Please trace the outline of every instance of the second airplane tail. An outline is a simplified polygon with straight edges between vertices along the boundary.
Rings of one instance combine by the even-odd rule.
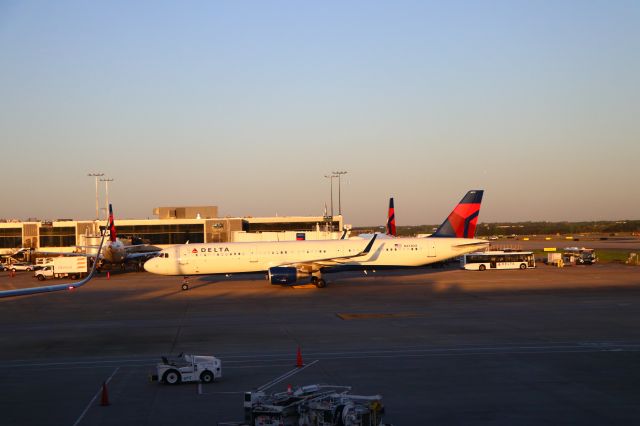
[[[475,238],[476,227],[484,190],[470,190],[463,198],[446,219],[431,237],[464,238]]]
[[[115,242],[117,238],[117,233],[115,225],[114,220],[112,205],[110,203],[109,206],[109,222],[110,240],[111,242]]]
[[[386,226],[386,234],[389,235],[395,236],[397,235],[396,230],[395,213],[394,208],[394,201],[393,197],[389,199],[389,201],[388,220]]]

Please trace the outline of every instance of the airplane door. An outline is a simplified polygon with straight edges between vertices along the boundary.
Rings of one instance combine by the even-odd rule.
[[[257,254],[255,250],[251,250],[250,252],[249,261],[252,263],[257,263],[258,261],[258,259]]]
[[[436,248],[435,244],[431,243],[429,243],[427,247],[427,256],[430,257],[436,257]]]
[[[193,259],[190,263],[190,256],[191,256],[189,252],[185,251],[185,252],[180,253],[180,256],[178,260],[179,265],[185,267],[180,269],[185,273],[194,273],[199,274],[199,264],[198,259]]]
[[[188,260],[187,253],[185,252],[181,252],[178,259],[178,263],[181,265],[188,265],[189,261]]]

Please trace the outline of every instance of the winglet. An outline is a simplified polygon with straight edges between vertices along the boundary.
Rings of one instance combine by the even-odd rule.
[[[358,256],[365,255],[369,253],[376,239],[377,235],[378,234],[374,234],[373,236],[363,251],[356,256]]]

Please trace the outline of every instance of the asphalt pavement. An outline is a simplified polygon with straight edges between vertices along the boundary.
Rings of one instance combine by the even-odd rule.
[[[640,268],[621,265],[596,265],[559,269],[543,266],[533,270],[469,272],[457,269],[420,268],[407,271],[328,274],[329,287],[320,290],[313,287],[288,288],[269,285],[261,275],[192,278],[190,291],[180,291],[181,277],[161,277],[144,273],[115,273],[97,278],[84,287],[73,291],[0,300],[0,408],[3,425],[198,425],[243,419],[243,394],[295,367],[298,346],[306,363],[319,362],[273,388],[320,383],[353,386],[353,394],[382,394],[386,409],[385,421],[397,425],[442,424],[628,424],[640,423],[640,391]],[[161,355],[184,353],[211,354],[223,359],[223,378],[199,391],[196,384],[169,386],[147,381]],[[0,273],[0,287],[6,289],[39,284],[25,272],[13,277]],[[110,406],[100,406],[101,386],[107,380]]]

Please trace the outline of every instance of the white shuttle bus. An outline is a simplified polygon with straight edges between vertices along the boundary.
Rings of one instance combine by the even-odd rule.
[[[483,271],[489,269],[520,269],[535,268],[535,259],[533,253],[529,251],[523,252],[488,251],[486,252],[476,252],[467,254],[462,257],[461,264],[462,269]]]

